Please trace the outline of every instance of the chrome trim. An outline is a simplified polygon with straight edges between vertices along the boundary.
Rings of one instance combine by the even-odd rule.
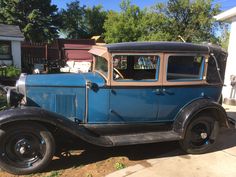
[[[9,88],[8,88],[6,96],[7,98],[7,104],[9,107],[11,103],[10,102],[11,89]]]
[[[85,90],[85,110],[84,119],[84,123],[88,123],[88,95],[89,97],[88,93],[91,86],[91,81],[87,80],[86,79]]]
[[[13,87],[6,87],[7,93],[6,95],[7,103],[8,106],[11,106],[11,94],[12,90],[15,90],[17,88]]]
[[[22,73],[19,78],[17,82],[16,83],[16,91],[24,95],[25,97],[26,95],[26,86],[25,85],[27,74],[23,73]]]

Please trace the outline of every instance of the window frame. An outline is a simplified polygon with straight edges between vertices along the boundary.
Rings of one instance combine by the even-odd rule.
[[[208,64],[208,60],[209,56],[208,54],[200,53],[191,53],[187,52],[189,53],[173,53],[165,54],[164,58],[165,58],[164,66],[163,81],[163,85],[171,86],[172,85],[196,85],[207,84],[206,79],[206,75]],[[170,55],[171,56],[191,56],[195,57],[199,56],[204,57],[203,65],[203,69],[200,68],[200,79],[196,79],[182,80],[167,80],[168,67],[168,63]]]
[[[111,60],[111,73],[110,71],[111,85],[114,86],[161,86],[162,84],[162,80],[163,66],[162,68],[163,60],[163,53],[112,53]],[[130,56],[158,56],[159,58],[158,64],[157,65],[155,79],[149,79],[139,80],[137,81],[129,79],[125,80],[120,80],[118,81],[113,79],[113,58],[116,56],[121,56],[119,55]],[[158,76],[158,80],[157,78]]]
[[[12,46],[11,41],[0,40],[0,44],[5,44],[9,45],[9,50],[10,48],[9,53],[9,54],[4,55],[8,57],[2,57],[5,56],[0,53],[0,60],[13,60],[12,53]]]

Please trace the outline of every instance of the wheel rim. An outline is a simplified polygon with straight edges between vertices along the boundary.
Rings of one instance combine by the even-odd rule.
[[[210,138],[212,133],[212,129],[211,124],[210,122],[202,121],[200,122],[198,122],[192,126],[191,131],[190,143],[192,147],[197,149],[202,148],[203,148],[214,142],[214,140]]]
[[[9,135],[6,142],[4,144],[3,150],[1,155],[4,162],[13,166],[17,168],[29,168],[34,166],[38,164],[43,158],[45,154],[46,150],[46,144],[43,138],[40,136],[31,132],[16,132]]]

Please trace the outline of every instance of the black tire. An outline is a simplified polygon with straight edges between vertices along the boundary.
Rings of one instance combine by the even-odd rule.
[[[14,123],[10,125],[0,129],[0,168],[10,173],[17,175],[25,175],[42,171],[49,163],[54,155],[55,143],[54,139],[51,133],[43,126],[37,123],[33,122],[23,122],[21,123]]]
[[[219,122],[217,121],[212,117],[204,116],[199,116],[201,117],[197,117],[192,121],[191,121],[186,130],[185,136],[183,140],[180,141],[180,145],[183,150],[188,153],[193,154],[200,154],[208,152],[215,146],[217,139],[219,131]]]

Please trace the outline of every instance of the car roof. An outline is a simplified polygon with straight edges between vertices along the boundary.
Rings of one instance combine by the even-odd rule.
[[[225,52],[218,46],[217,46],[210,44],[198,44],[179,42],[123,42],[125,43],[120,43],[108,44],[103,47],[106,47],[108,51],[112,53],[117,52],[155,52],[159,51],[164,52],[188,52],[205,53],[209,54],[211,52]]]

